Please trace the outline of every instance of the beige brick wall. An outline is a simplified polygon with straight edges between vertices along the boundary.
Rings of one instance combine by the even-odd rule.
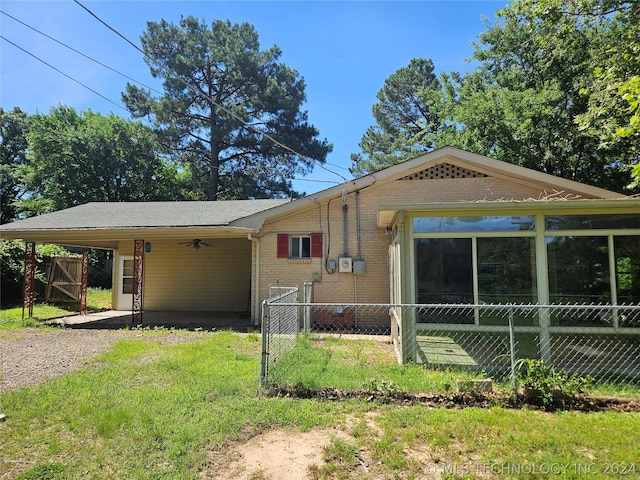
[[[422,204],[463,201],[524,199],[539,198],[545,195],[544,190],[525,187],[499,179],[487,177],[427,180],[399,180],[362,189],[359,196],[360,210],[360,257],[366,263],[366,274],[356,275],[349,273],[328,273],[325,269],[326,251],[329,246],[329,259],[337,259],[345,253],[343,234],[343,199],[340,195],[328,201],[318,202],[309,201],[309,205],[284,218],[279,218],[265,223],[258,235],[260,253],[259,302],[267,298],[270,285],[294,286],[313,281],[315,272],[320,278],[314,284],[314,302],[319,303],[389,303],[388,247],[391,239],[377,226],[378,206],[382,204]],[[276,239],[278,233],[297,234],[308,234],[314,232],[323,232],[323,257],[306,260],[278,259],[276,253]],[[355,260],[358,255],[357,197],[355,192],[346,195],[345,202],[348,206],[347,217],[347,254]],[[255,305],[256,299],[254,294],[254,318],[259,310]],[[254,249],[253,258],[255,266],[256,253]],[[381,319],[371,319],[376,323]]]
[[[151,253],[145,254],[144,287],[143,309],[149,311],[214,311],[245,312],[249,309],[251,268],[251,244],[246,238],[232,239],[219,238],[207,241],[213,246],[197,249],[178,244],[177,240],[148,239],[153,247]],[[133,241],[120,242],[119,255],[131,255],[133,251]],[[114,266],[114,299],[118,284],[117,262]]]

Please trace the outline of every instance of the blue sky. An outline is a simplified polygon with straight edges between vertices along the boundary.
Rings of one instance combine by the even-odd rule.
[[[262,49],[277,45],[283,50],[281,60],[305,78],[309,121],[335,146],[327,161],[344,169],[350,166],[350,154],[359,151],[358,144],[364,132],[373,122],[371,109],[386,78],[416,57],[432,58],[437,71],[466,71],[473,67],[466,61],[473,52],[472,43],[486,28],[483,18],[493,21],[496,10],[504,7],[508,2],[479,0],[459,1],[267,1],[112,1],[80,0],[86,7],[119,32],[137,44],[149,21],[179,21],[181,15],[193,15],[208,22],[218,19],[252,23],[259,34]],[[101,62],[139,81],[160,89],[158,83],[152,79],[140,53],[96,20],[72,0],[56,1],[3,0],[0,6],[2,11]],[[69,105],[80,111],[91,109],[106,115],[111,112],[129,118],[128,112],[74,82],[5,41],[0,40],[0,105],[7,110],[17,106],[29,113],[46,113],[56,105]],[[120,96],[128,80],[70,51],[3,14],[0,18],[1,35],[121,106]],[[340,178],[317,167],[306,179],[315,181],[294,181],[295,189],[309,193],[329,187]],[[349,178],[348,171],[328,165],[333,170]]]

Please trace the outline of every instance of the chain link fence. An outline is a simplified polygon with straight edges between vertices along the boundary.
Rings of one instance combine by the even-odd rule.
[[[588,375],[600,382],[640,385],[640,305],[481,305],[459,304],[407,305],[372,304],[327,304],[290,302],[283,297],[265,303],[263,322],[266,331],[278,332],[267,334],[268,361],[275,362],[294,347],[297,333],[302,331],[347,336],[346,334],[379,334],[391,343],[398,364],[414,363],[435,369],[462,369],[505,381],[513,375],[515,366],[519,359],[543,359],[547,365],[570,374]],[[263,382],[270,371],[263,366]],[[287,368],[304,368],[304,365],[293,365]]]
[[[294,347],[298,333],[306,326],[308,330],[310,323],[308,319],[310,314],[309,309],[298,304],[302,300],[304,305],[311,300],[311,284],[305,283],[302,290],[302,299],[298,298],[301,293],[299,287],[270,286],[270,298],[264,301],[262,305],[262,349],[261,372],[261,384],[265,381],[271,367],[286,354],[291,351]]]

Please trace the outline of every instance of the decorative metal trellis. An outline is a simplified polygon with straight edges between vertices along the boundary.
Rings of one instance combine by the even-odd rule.
[[[24,270],[23,289],[22,316],[23,322],[25,318],[25,308],[27,311],[28,315],[27,319],[33,317],[33,310],[35,298],[35,262],[36,264],[35,255],[35,242],[26,242],[25,245]]]
[[[142,324],[143,292],[144,270],[144,239],[135,239],[134,244],[133,273],[132,318],[132,324],[135,326]]]

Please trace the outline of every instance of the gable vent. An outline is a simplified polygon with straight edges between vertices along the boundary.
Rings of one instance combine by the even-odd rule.
[[[401,178],[400,180],[414,180],[437,179],[473,178],[478,178],[487,177],[487,175],[482,173],[470,170],[457,166],[445,163],[443,163]]]

